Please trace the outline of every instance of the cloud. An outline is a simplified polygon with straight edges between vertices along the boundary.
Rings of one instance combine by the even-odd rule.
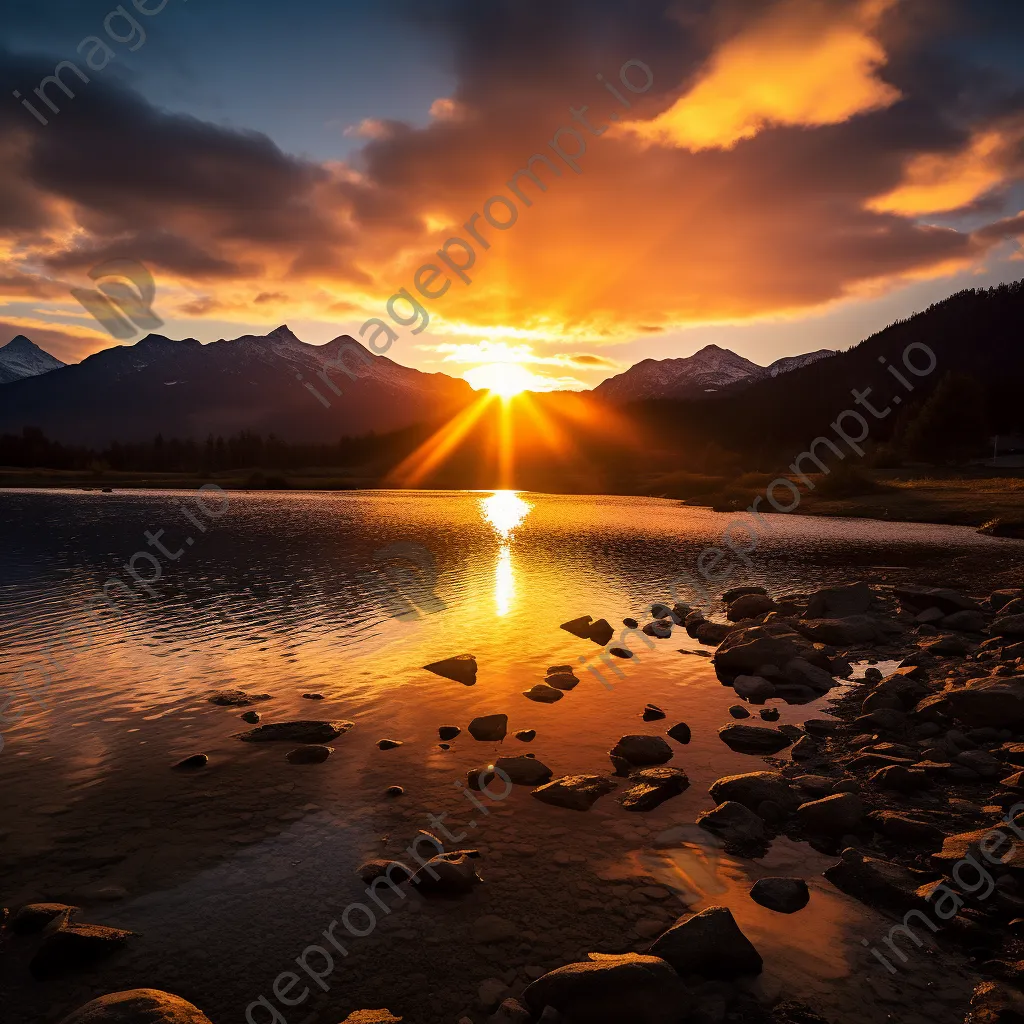
[[[817,127],[842,123],[854,116],[890,106],[900,98],[900,92],[878,75],[888,58],[875,33],[882,17],[896,0],[868,0],[844,6],[817,0],[787,0],[754,20],[715,52],[692,86],[668,109],[652,120],[628,122],[623,128],[645,141],[690,149],[729,148],[771,126]]]

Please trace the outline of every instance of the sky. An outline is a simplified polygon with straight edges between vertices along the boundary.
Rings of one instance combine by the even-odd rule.
[[[312,0],[297,6],[258,0],[7,0],[0,43],[0,345],[22,333],[67,362],[144,336],[133,322],[115,339],[76,297],[111,279],[89,273],[114,259],[130,261],[152,277],[159,334],[208,342],[289,326],[300,339],[318,344],[347,333],[405,365],[467,377],[476,387],[513,372],[535,389],[586,388],[642,359],[685,356],[713,343],[760,362],[821,348],[844,348],[962,288],[986,286],[1024,278],[1024,5],[1008,0]],[[41,83],[65,60],[59,82]]]

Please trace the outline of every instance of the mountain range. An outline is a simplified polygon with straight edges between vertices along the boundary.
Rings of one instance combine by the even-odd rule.
[[[0,349],[0,384],[6,383],[43,374],[67,365],[36,345],[23,335],[18,335]]]

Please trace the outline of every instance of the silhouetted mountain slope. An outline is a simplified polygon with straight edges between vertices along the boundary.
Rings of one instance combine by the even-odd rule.
[[[392,430],[441,415],[470,401],[474,393],[466,381],[403,367],[384,356],[375,356],[346,335],[320,347],[300,342],[285,326],[264,337],[250,336],[204,345],[193,339],[177,341],[151,334],[134,345],[109,348],[57,373],[8,383],[0,389],[0,431],[16,432],[25,426],[39,427],[52,439],[94,445],[151,439],[155,435],[204,438],[210,433],[228,435],[244,430],[275,434],[294,442],[336,440],[340,436]],[[352,375],[333,366],[324,371],[324,363],[335,359],[341,347],[348,347],[344,360]],[[326,372],[339,396],[318,373]],[[324,400],[306,389],[310,383]]]
[[[63,362],[36,345],[23,335],[18,335],[0,349],[0,384],[7,383],[33,376],[40,375],[65,366]]]

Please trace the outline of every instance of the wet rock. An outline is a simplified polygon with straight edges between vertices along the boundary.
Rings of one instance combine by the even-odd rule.
[[[1015,728],[1024,725],[1024,675],[1012,676],[993,676],[970,680],[965,687],[958,689],[949,689],[925,699],[915,709],[915,713],[920,712],[923,706],[938,704],[941,699],[941,708],[968,727],[982,727],[987,726]]]
[[[1024,614],[1000,616],[990,625],[989,630],[992,635],[1010,638],[1015,640],[1024,639]]]
[[[302,699],[313,700],[323,700],[325,696],[321,693],[315,692],[308,692],[302,694]]]
[[[529,699],[536,702],[547,703],[553,703],[561,700],[564,696],[564,692],[560,689],[551,686],[545,683],[534,684],[529,691],[523,691],[523,695]]]
[[[672,636],[672,623],[667,620],[655,620],[648,623],[644,626],[642,631],[648,635],[657,638],[666,639]]]
[[[515,732],[514,735],[516,739],[522,742],[531,742],[536,736],[536,730],[532,729],[523,729]]]
[[[848,585],[822,589],[812,594],[808,603],[806,617],[810,619],[825,618],[841,618],[867,613],[874,600],[874,593],[865,581]]]
[[[39,933],[53,922],[59,919],[68,920],[78,911],[78,907],[61,903],[33,903],[22,906],[11,916],[8,926],[13,933],[20,935],[29,935]]]
[[[764,587],[757,585],[743,585],[731,589],[723,593],[722,597],[722,601],[727,604],[731,603],[742,597],[749,595],[756,595],[767,596],[768,592]]]
[[[614,628],[603,618],[592,623],[589,633],[589,639],[598,645],[603,647],[607,645],[614,635]]]
[[[629,617],[623,619],[623,625],[630,629],[635,629],[639,628],[639,624],[637,620],[633,618]]]
[[[468,730],[475,739],[480,741],[495,742],[503,740],[507,733],[508,716],[504,714],[494,714],[496,715],[483,716],[475,718],[469,723]]]
[[[196,753],[180,760],[171,766],[173,770],[182,771],[195,771],[206,767],[209,762],[209,758],[207,754],[203,753]]]
[[[632,774],[629,778],[631,785],[620,800],[623,808],[633,811],[650,811],[667,800],[683,792],[689,785],[689,779],[684,771],[673,768],[658,767],[643,769]]]
[[[548,782],[552,776],[552,771],[537,758],[528,755],[499,757],[495,762],[495,769],[505,773],[514,784],[527,785],[536,787]]]
[[[404,794],[404,788],[398,785],[393,785],[386,788],[385,795],[393,798],[401,796]]]
[[[766,625],[736,629],[725,638],[715,655],[715,669],[729,679],[741,675],[763,675],[762,667],[769,664],[780,669],[795,658],[802,658],[823,669],[828,670],[828,658],[808,643],[802,635],[783,623],[773,623]]]
[[[763,845],[765,840],[764,822],[760,816],[742,804],[735,801],[725,801],[712,810],[703,812],[697,818],[697,825],[719,837],[729,845],[746,848]]]
[[[891,765],[877,769],[870,777],[869,782],[874,786],[881,789],[904,793],[911,793],[921,789],[928,788],[931,784],[927,774],[923,771],[914,770],[902,765]]]
[[[676,602],[672,607],[671,616],[676,623],[683,623],[692,610],[690,606],[680,602]]]
[[[667,618],[672,614],[672,610],[665,603],[655,603],[650,606],[650,614],[655,619],[660,619]]]
[[[590,639],[590,635],[592,616],[585,615],[561,624],[560,628],[582,639]]]
[[[929,877],[923,872],[913,872],[897,864],[877,858],[867,857],[851,847],[843,851],[840,861],[823,871],[824,877],[842,891],[870,905],[899,911],[918,910],[927,913],[934,909],[928,901],[918,894],[918,890]]]
[[[661,736],[634,734],[621,737],[610,752],[612,756],[622,757],[633,765],[640,766],[661,765],[673,758],[673,750]]]
[[[766,721],[777,721],[780,717],[780,711],[776,708],[767,708],[760,710],[759,714],[762,719]]]
[[[469,892],[475,884],[481,881],[471,857],[465,851],[451,851],[432,858],[416,871],[412,878],[412,883],[418,890],[427,895],[448,896],[460,895]]]
[[[545,803],[579,811],[589,810],[598,799],[617,788],[615,782],[603,776],[587,775],[570,775],[555,780],[534,790],[531,795]]]
[[[898,585],[893,588],[894,594],[905,606],[920,610],[936,606],[947,615],[962,610],[978,610],[978,605],[974,601],[949,588],[937,588],[912,585]]]
[[[800,798],[780,772],[760,771],[724,777],[716,781],[710,788],[709,792],[716,803],[722,803],[730,800],[739,802],[751,810],[756,810],[761,803],[768,801],[776,803],[788,813],[794,811],[802,803]]]
[[[738,696],[755,704],[760,704],[770,698],[775,696],[776,690],[775,685],[764,677],[749,675],[740,675],[732,683],[734,689]]]
[[[695,639],[702,644],[709,646],[718,646],[738,627],[712,622],[705,622],[700,625],[693,634]]]
[[[245,742],[275,742],[280,741],[322,744],[334,739],[343,734],[353,727],[354,723],[345,721],[295,721],[261,725],[237,737]]]
[[[887,838],[899,843],[930,848],[938,851],[946,836],[937,826],[890,810],[880,810],[869,813],[868,818],[876,830]]]
[[[792,748],[791,755],[794,761],[809,760],[817,757],[821,754],[821,750],[820,746],[816,740],[810,736],[805,735],[798,740]]]
[[[737,925],[730,911],[724,907],[711,907],[669,928],[652,945],[651,954],[662,958],[683,975],[697,974],[709,978],[731,978],[743,975],[761,973],[763,965],[762,958]]]
[[[668,730],[667,735],[677,742],[684,745],[689,743],[691,739],[691,731],[689,726],[683,722],[679,722]]]
[[[970,1013],[965,1024],[1020,1024],[1024,1019],[1024,994],[1019,987],[999,981],[984,981],[976,987],[972,996]]]
[[[941,635],[932,639],[922,642],[921,647],[930,654],[936,655],[961,657],[970,652],[970,646],[962,638],[951,635]]]
[[[438,735],[441,740],[446,741],[453,739],[461,733],[461,728],[456,726],[442,726],[438,728]]]
[[[388,738],[383,738],[377,741],[376,746],[382,751],[396,748],[403,745],[404,741]]]
[[[741,705],[731,705],[728,710],[730,715],[735,719],[744,719],[750,717],[750,713],[746,708]]]
[[[970,768],[983,778],[994,778],[1001,774],[1003,767],[1001,762],[991,754],[982,750],[963,750],[955,756],[956,763],[964,767]]]
[[[775,729],[763,727],[739,725],[732,724],[722,727],[719,731],[719,736],[732,750],[742,753],[768,755],[776,753],[791,745],[792,740]]]
[[[728,603],[727,618],[734,623],[749,618],[753,618],[771,611],[776,608],[775,602],[766,595],[754,594],[747,594],[739,597]]]
[[[74,970],[91,966],[120,949],[134,933],[121,929],[89,924],[65,924],[60,928],[48,934],[30,962],[30,971],[36,979],[47,979]]]
[[[517,925],[506,919],[496,915],[484,915],[476,920],[472,927],[472,938],[475,943],[493,943],[506,941],[517,937],[521,930]]]
[[[576,687],[580,681],[572,671],[560,671],[562,672],[551,673],[546,677],[545,682],[547,685],[565,691],[570,691]]]
[[[424,669],[445,678],[470,686],[475,684],[477,673],[477,665],[474,655],[464,654],[445,659],[423,666]]]
[[[609,653],[614,656],[619,658],[628,659],[634,656],[633,652],[625,648],[619,647],[609,648]]]
[[[397,861],[380,858],[373,858],[360,865],[356,872],[359,878],[366,884],[370,884],[378,878],[385,877],[397,885],[412,878],[412,873],[407,866]]]
[[[809,901],[809,891],[806,882],[799,878],[768,877],[757,880],[750,890],[750,896],[757,903],[779,913],[792,914],[804,908]]]
[[[219,706],[242,707],[272,699],[270,694],[249,694],[241,689],[215,691],[208,696],[208,702]]]
[[[325,745],[313,744],[295,748],[286,753],[286,759],[289,763],[306,765],[324,763],[333,751],[333,747]]]
[[[963,632],[978,633],[983,632],[987,624],[986,616],[979,611],[963,610],[944,617],[939,624],[942,628],[958,630]]]
[[[559,967],[534,981],[523,991],[523,1000],[535,1018],[550,1008],[563,1015],[568,1024],[620,1024],[627,1020],[632,1024],[677,1024],[687,1005],[685,990],[675,970],[660,957],[628,953],[619,955],[590,954],[591,960]]]
[[[810,663],[804,658],[794,658],[783,667],[783,675],[788,682],[794,685],[807,687],[819,693],[826,693],[833,687],[834,681],[830,671]]]
[[[794,626],[802,635],[816,642],[834,645],[846,645],[872,642],[884,635],[878,619],[863,614],[841,618],[799,620]]]
[[[802,804],[797,810],[797,815],[802,826],[811,834],[842,836],[855,832],[860,826],[865,814],[865,809],[863,803],[858,796],[852,793],[840,793]]]
[[[494,1014],[488,1018],[486,1024],[529,1024],[532,1020],[532,1015],[518,1000],[511,998],[503,1000]]]
[[[1005,823],[1001,822],[994,826],[949,836],[944,839],[941,850],[931,856],[932,863],[941,870],[949,871],[959,862],[972,856],[978,863],[993,862],[997,857],[1002,869],[1024,870],[1024,844],[1016,838]],[[1022,822],[1019,817],[1015,820],[1019,828]]]
[[[156,989],[141,988],[106,994],[90,1001],[63,1018],[60,1024],[211,1024],[210,1019],[191,1003],[175,995]]]
[[[647,704],[644,709],[642,716],[644,721],[650,721],[664,719],[666,716],[665,712],[657,706],[652,704]]]
[[[249,710],[241,714],[240,718],[244,721],[250,724],[257,724],[261,721],[261,717],[259,713],[253,710]]]

